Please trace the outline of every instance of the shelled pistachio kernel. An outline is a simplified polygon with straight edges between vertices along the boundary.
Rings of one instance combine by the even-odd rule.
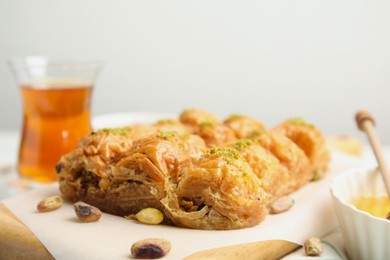
[[[313,182],[321,179],[325,176],[325,172],[321,170],[316,170],[313,174],[312,178],[313,179],[309,180]]]
[[[99,220],[101,216],[101,211],[97,208],[93,206],[88,204],[81,201],[74,203],[73,207],[78,218],[81,222],[95,222]]]
[[[274,200],[270,205],[269,208],[270,213],[273,214],[278,214],[284,212],[288,210],[294,205],[294,201],[291,197],[287,196],[283,196]]]
[[[63,200],[60,196],[56,195],[55,196],[51,196],[46,198],[42,200],[38,203],[37,208],[39,212],[45,212],[52,211],[56,209],[57,209],[63,205]]]
[[[320,239],[315,237],[311,237],[306,240],[304,245],[305,251],[307,256],[319,256],[323,251],[323,249],[322,244]]]
[[[134,258],[145,259],[153,259],[160,258],[168,254],[171,248],[171,244],[168,240],[164,239],[154,238],[148,238],[150,239],[146,239],[138,241],[133,244],[131,248],[131,253]]]
[[[161,223],[163,220],[163,215],[158,209],[152,208],[144,208],[135,215],[135,218],[139,221],[146,224],[156,225]]]

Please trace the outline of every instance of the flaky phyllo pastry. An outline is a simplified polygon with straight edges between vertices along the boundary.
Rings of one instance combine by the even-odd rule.
[[[289,119],[273,129],[269,130],[258,120],[247,116],[232,116],[222,122],[214,115],[205,111],[193,109],[184,111],[178,120],[162,120],[152,125],[134,125],[122,128],[97,130],[81,140],[75,150],[63,156],[57,166],[59,176],[60,190],[67,199],[74,201],[80,200],[93,205],[108,213],[123,216],[134,214],[147,207],[157,208],[164,214],[165,222],[184,227],[213,230],[246,228],[259,224],[267,215],[270,202],[277,198],[295,191],[312,180],[318,179],[326,171],[330,159],[322,133],[314,126],[301,119]]]

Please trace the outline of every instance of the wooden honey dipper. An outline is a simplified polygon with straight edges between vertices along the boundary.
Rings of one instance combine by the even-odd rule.
[[[356,113],[355,118],[359,129],[367,134],[370,143],[375,155],[382,177],[384,181],[386,190],[389,198],[390,198],[390,172],[382,150],[378,137],[375,130],[375,121],[372,115],[367,111],[362,110]]]

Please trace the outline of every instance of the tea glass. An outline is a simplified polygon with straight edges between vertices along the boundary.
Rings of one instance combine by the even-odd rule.
[[[12,58],[8,63],[20,88],[23,107],[23,118],[18,161],[18,171],[21,176],[39,182],[51,182],[56,180],[56,166],[61,156],[73,150],[81,138],[91,132],[91,98],[94,85],[102,65],[100,61],[80,61],[53,59],[45,57]]]

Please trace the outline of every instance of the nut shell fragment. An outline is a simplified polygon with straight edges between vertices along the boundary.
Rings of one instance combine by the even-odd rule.
[[[51,196],[46,198],[42,200],[38,203],[37,208],[39,212],[47,212],[52,211],[61,207],[63,203],[63,199],[60,196],[56,195],[55,196]]]
[[[269,208],[270,213],[273,214],[278,214],[284,212],[288,210],[294,205],[294,201],[291,197],[287,196],[283,196],[274,200],[270,205]]]
[[[306,254],[308,256],[319,256],[323,251],[323,249],[322,244],[320,239],[315,237],[311,237],[306,240],[304,245]]]
[[[168,240],[164,239],[154,238],[148,238],[150,239],[146,239],[135,242],[132,246],[130,251],[131,251],[132,256],[139,259],[155,259],[160,258],[168,254],[171,248],[171,244]]]
[[[101,211],[97,208],[81,201],[74,203],[73,207],[78,218],[81,222],[95,222],[99,220],[101,216]]]
[[[145,208],[138,212],[135,216],[137,220],[143,223],[148,224],[155,225],[160,224],[163,220],[163,214],[158,209],[152,208]]]

